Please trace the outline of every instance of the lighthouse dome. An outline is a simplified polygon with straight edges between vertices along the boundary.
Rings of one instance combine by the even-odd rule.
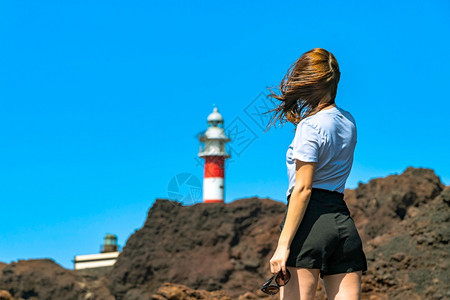
[[[213,112],[207,117],[207,121],[210,122],[223,122],[223,118],[221,114],[218,111],[217,107],[214,107]]]
[[[206,131],[204,135],[205,138],[211,140],[217,139],[220,140],[224,140],[228,141],[230,140],[226,135],[223,129],[222,128],[214,127],[209,127]]]

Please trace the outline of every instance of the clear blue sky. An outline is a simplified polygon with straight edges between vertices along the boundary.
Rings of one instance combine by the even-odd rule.
[[[359,182],[402,172],[409,166],[432,168],[445,184],[450,184],[449,135],[450,6],[448,1],[313,1],[225,1],[221,2],[107,1],[11,1],[0,2],[0,261],[49,257],[71,269],[74,255],[97,253],[105,233],[116,233],[122,246],[130,235],[142,225],[155,198],[168,198],[168,184],[178,173],[189,173],[201,181],[203,168],[196,160],[199,145],[195,135],[206,128],[206,118],[216,103],[227,124],[235,124],[247,130],[251,139],[229,144],[236,152],[226,169],[226,202],[255,195],[283,201],[288,182],[284,154],[293,137],[293,125],[287,124],[264,133],[246,112],[246,107],[258,108],[258,95],[268,92],[266,87],[278,85],[287,68],[303,53],[315,47],[326,48],[336,56],[342,72],[336,103],[353,114],[357,122],[358,140],[353,168],[346,188],[355,188]]]

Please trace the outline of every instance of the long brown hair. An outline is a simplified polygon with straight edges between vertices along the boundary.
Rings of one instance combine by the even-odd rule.
[[[279,88],[281,95],[277,95],[269,88],[270,94],[266,96],[282,101],[277,107],[265,113],[275,112],[270,121],[267,127],[267,131],[272,124],[276,124],[277,119],[282,124],[288,121],[296,125],[304,118],[312,115],[325,107],[334,103],[340,78],[340,74],[338,62],[332,53],[322,48],[315,48],[306,52],[291,65],[281,82]]]

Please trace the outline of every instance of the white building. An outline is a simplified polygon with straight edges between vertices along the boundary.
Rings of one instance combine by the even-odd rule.
[[[74,270],[87,269],[97,268],[104,267],[110,267],[114,265],[120,253],[118,250],[117,240],[117,236],[110,234],[106,234],[104,241],[105,241],[102,247],[101,253],[97,254],[79,255],[75,256],[74,261]]]

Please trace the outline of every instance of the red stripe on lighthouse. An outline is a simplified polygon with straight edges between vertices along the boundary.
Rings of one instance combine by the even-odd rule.
[[[225,201],[222,199],[212,199],[214,200],[210,199],[206,199],[205,201],[204,199],[204,203],[222,203]]]
[[[224,176],[224,157],[222,156],[206,156],[205,159],[204,174],[204,178],[217,177],[219,177],[223,178]]]

